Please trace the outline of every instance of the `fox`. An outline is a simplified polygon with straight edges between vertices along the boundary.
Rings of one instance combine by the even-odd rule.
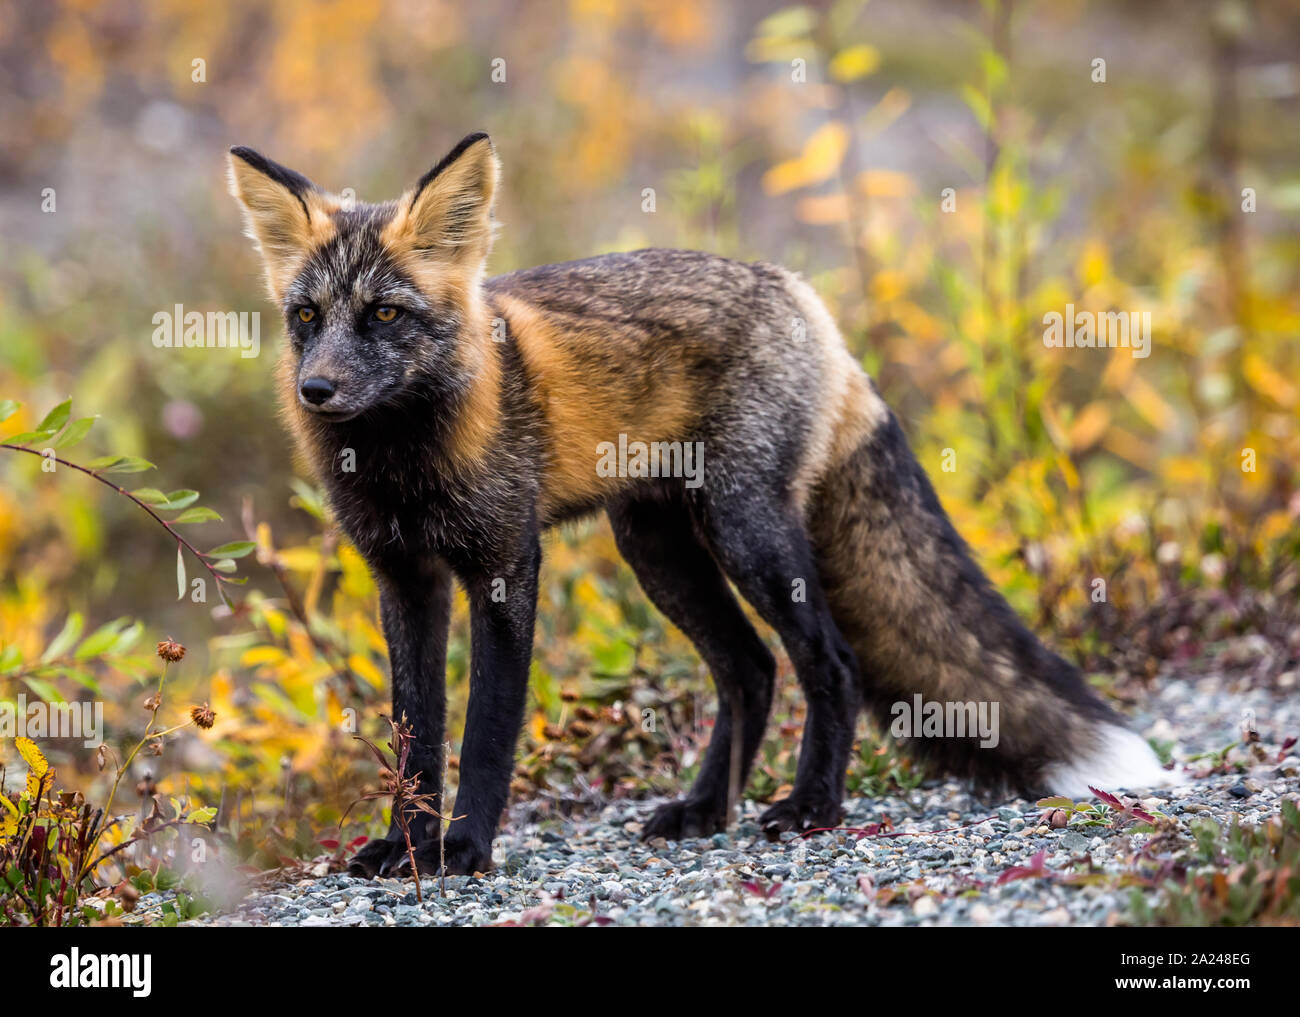
[[[926,764],[984,787],[1087,797],[1090,785],[1139,789],[1169,782],[1150,745],[1094,693],[1078,670],[1033,635],[976,564],[874,382],[849,351],[826,305],[798,274],[768,262],[746,263],[699,251],[646,249],[486,276],[501,169],[492,140],[479,131],[464,138],[399,198],[375,204],[343,199],[245,146],[229,149],[229,182],[287,333],[277,379],[283,417],[301,454],[325,488],[333,514],[374,575],[390,661],[392,711],[411,731],[410,767],[422,794],[439,795],[446,721],[446,657],[453,583],[468,597],[471,646],[468,701],[452,824],[413,811],[408,823],[420,872],[487,872],[511,781],[526,704],[544,533],[555,526],[604,512],[621,555],[653,605],[693,643],[716,688],[720,707],[701,766],[689,792],[654,809],[640,834],[674,841],[726,830],[766,729],[777,675],[777,660],[743,608],[742,599],[781,641],[807,705],[793,788],[758,817],[768,837],[836,826],[843,820],[847,770],[860,714],[869,712],[885,730],[899,701],[997,704],[998,739],[902,737],[903,748]],[[410,864],[397,816],[384,838],[368,841],[351,860],[351,872],[370,877],[401,872]],[[698,450],[696,469],[601,468],[602,456],[633,445]]]

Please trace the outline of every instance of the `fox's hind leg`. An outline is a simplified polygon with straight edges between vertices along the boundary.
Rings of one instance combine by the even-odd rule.
[[[732,704],[739,704],[743,730],[739,758],[739,784],[741,788],[763,736],[774,686],[775,664],[772,655],[745,616],[715,561],[696,533],[685,505],[643,500],[616,505],[608,511],[618,547],[654,605],[689,637],[711,672],[720,696],[719,713],[700,773],[687,796],[659,808],[647,824],[643,836],[675,839],[709,834],[726,828],[732,763]]]
[[[792,661],[807,702],[808,712],[793,790],[787,798],[774,804],[759,818],[766,834],[773,838],[781,832],[835,826],[842,820],[846,770],[861,700],[857,659],[832,618],[802,519],[794,508],[764,496],[763,485],[722,485],[710,489],[700,513],[708,543],[739,592],[777,632]]]

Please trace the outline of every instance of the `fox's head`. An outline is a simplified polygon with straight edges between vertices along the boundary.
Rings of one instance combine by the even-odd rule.
[[[317,188],[309,179],[243,147],[230,149],[230,190],[243,206],[246,230],[262,254],[271,298],[281,307],[286,325],[297,405],[324,421],[343,421],[373,409],[464,388],[485,354],[486,321],[479,289],[492,238],[492,204],[500,170],[487,134],[470,134],[399,199],[378,204],[349,201]]]

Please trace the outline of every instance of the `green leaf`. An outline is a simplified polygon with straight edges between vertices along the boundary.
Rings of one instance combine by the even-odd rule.
[[[21,664],[23,658],[20,648],[15,644],[9,644],[0,651],[0,672],[11,670]]]
[[[71,399],[69,398],[51,410],[37,426],[37,431],[46,431],[53,433],[62,429],[67,423],[70,417],[71,407]]]
[[[160,509],[167,511],[183,509],[194,503],[199,496],[199,492],[188,489],[182,489],[171,492],[167,495],[165,504],[159,505]]]
[[[97,629],[81,643],[74,656],[78,660],[83,660],[107,652],[115,643],[128,621],[126,618],[119,618],[104,625]]]
[[[186,572],[183,555],[182,547],[178,543],[177,550],[177,556],[176,573],[178,588],[178,600],[183,599],[186,591]]]
[[[99,696],[101,689],[99,681],[93,674],[84,670],[68,668],[60,668],[61,674]]]
[[[318,520],[325,521],[325,511],[321,493],[315,488],[300,479],[295,477],[290,480],[290,485],[297,497],[289,499],[291,506],[301,508]]]
[[[206,552],[207,556],[215,558],[221,557],[234,559],[244,557],[256,548],[255,543],[250,541],[238,541],[225,544]]]
[[[71,423],[61,435],[53,442],[51,447],[58,449],[69,447],[81,441],[91,429],[96,418],[92,417],[81,418]]]
[[[118,655],[126,653],[138,640],[144,629],[143,622],[137,621],[121,631],[109,650],[112,655]]]
[[[117,462],[105,467],[92,467],[104,473],[134,473],[156,468],[154,464],[140,457],[132,456],[117,457]]]
[[[215,818],[218,811],[216,807],[203,807],[191,811],[186,818],[188,823],[203,824],[209,823]]]
[[[168,496],[161,491],[155,488],[142,488],[129,492],[132,496],[148,505],[159,505],[168,502]]]
[[[62,628],[40,657],[40,662],[45,663],[64,655],[70,650],[80,636],[83,628],[83,618],[79,613],[73,612],[68,615]]]
[[[212,521],[221,521],[220,515],[209,508],[203,507],[194,507],[188,509],[171,521],[176,524],[197,523]]]
[[[30,676],[24,676],[23,680],[26,685],[42,699],[47,702],[60,703],[65,701],[55,686],[47,680]]]
[[[231,559],[226,558],[213,562],[210,566],[213,570],[224,573],[234,573],[237,569],[237,564]]]
[[[12,400],[0,400],[0,422],[2,422],[10,417],[22,404]]]
[[[51,431],[39,431],[25,432],[8,437],[3,441],[7,444],[25,446],[39,443],[43,443],[49,440],[55,432]]]
[[[106,456],[98,457],[85,464],[86,468],[92,470],[103,470],[127,458],[121,455],[108,455]]]

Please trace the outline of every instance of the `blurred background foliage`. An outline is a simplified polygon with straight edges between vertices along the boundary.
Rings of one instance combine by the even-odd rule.
[[[1286,688],[1296,683],[1300,334],[1300,27],[1294,2],[826,2],[801,6],[692,0],[224,2],[0,1],[0,396],[24,403],[3,433],[27,430],[64,397],[100,417],[86,449],[147,456],[158,468],[139,483],[197,490],[224,518],[195,528],[205,545],[256,539],[234,607],[174,599],[174,543],[127,501],[72,473],[44,474],[34,457],[0,453],[0,695],[104,699],[112,745],[139,738],[156,670],[138,644],[170,636],[191,649],[170,674],[165,700],[213,705],[214,730],[181,732],[163,755],[138,761],[143,786],[218,806],[246,861],[306,856],[373,775],[349,733],[382,734],[386,663],[373,586],[357,553],[337,538],[277,419],[271,377],[281,329],[225,184],[225,149],[245,143],[335,189],[376,201],[398,194],[469,130],[489,130],[505,167],[492,272],[643,246],[680,246],[784,263],[811,279],[902,420],[956,525],[1019,610],[1118,697],[1132,699],[1166,661],[1228,660]],[[543,578],[533,690],[515,789],[540,797],[665,792],[691,776],[712,720],[712,692],[687,642],[648,607],[600,520],[552,536]],[[262,311],[262,355],[153,347],[154,313],[185,309]],[[1044,348],[1043,315],[1065,308],[1151,312],[1152,354]],[[750,794],[770,798],[791,778],[802,707],[785,662],[776,723]],[[866,739],[852,781],[868,791],[916,782],[910,764]],[[103,792],[91,754],[55,741],[45,746],[63,785]],[[464,720],[467,612],[458,601],[449,669],[453,734]],[[75,613],[88,630],[125,618],[86,653],[53,643]]]

